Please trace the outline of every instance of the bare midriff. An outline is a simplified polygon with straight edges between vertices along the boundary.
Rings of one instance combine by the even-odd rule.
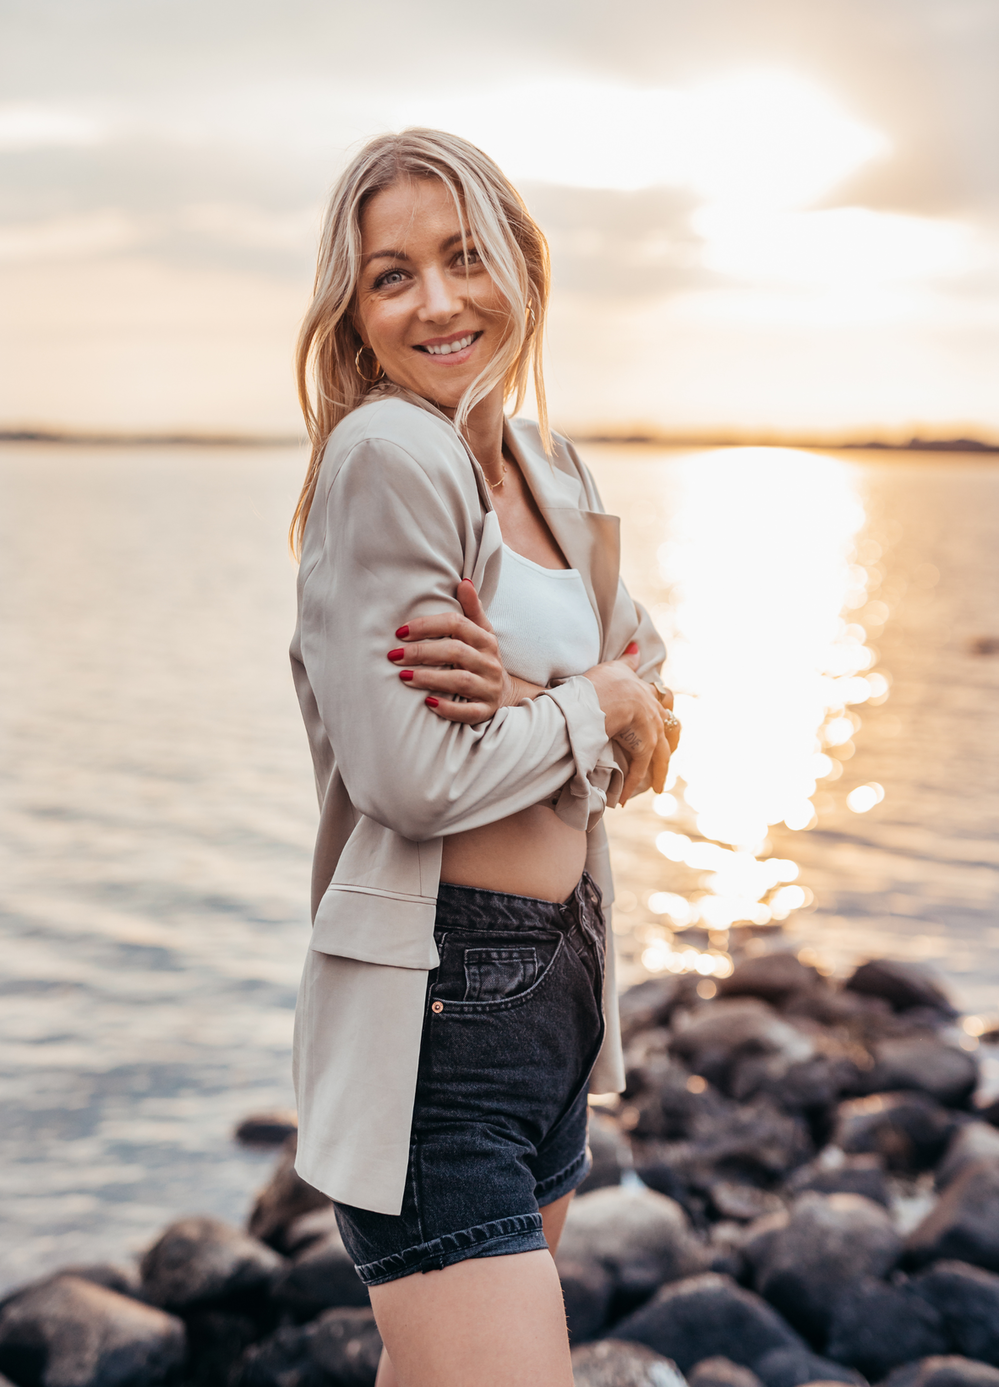
[[[444,838],[441,874],[442,882],[560,902],[567,898],[578,882],[585,865],[587,839],[584,831],[567,826],[547,804],[538,804],[493,823]]]

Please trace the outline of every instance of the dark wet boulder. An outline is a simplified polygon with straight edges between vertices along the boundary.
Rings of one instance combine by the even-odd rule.
[[[753,1366],[766,1353],[775,1348],[801,1346],[802,1342],[788,1324],[760,1297],[736,1284],[731,1278],[715,1273],[707,1273],[663,1286],[651,1300],[615,1326],[615,1337],[641,1342],[674,1361],[683,1373],[705,1357],[723,1356],[743,1366]]]
[[[999,1163],[999,1130],[988,1123],[980,1121],[972,1121],[960,1127],[955,1131],[937,1168],[935,1177],[937,1187],[943,1189],[968,1167],[985,1162]]]
[[[238,1308],[256,1304],[269,1290],[286,1263],[273,1250],[241,1230],[220,1220],[204,1217],[191,1217],[172,1224],[141,1258],[142,1297],[154,1305],[181,1312],[211,1305]]]
[[[105,1288],[126,1296],[140,1297],[140,1280],[137,1270],[131,1267],[108,1263],[89,1263],[64,1267],[14,1289],[0,1300],[0,1310],[11,1300],[47,1286],[58,1278],[74,1277]]]
[[[888,1002],[896,1012],[904,1012],[919,1008],[928,1008],[948,1018],[956,1017],[957,1012],[943,990],[926,969],[912,963],[882,959],[861,964],[844,985],[844,990],[881,998]]]
[[[756,1186],[733,1182],[720,1181],[710,1187],[709,1196],[712,1209],[721,1218],[747,1223],[770,1214],[779,1213],[785,1205],[779,1196]]]
[[[253,1148],[274,1148],[283,1146],[290,1136],[297,1134],[297,1116],[295,1111],[283,1110],[252,1114],[243,1119],[237,1126],[233,1134],[236,1141],[245,1146]]]
[[[9,1298],[0,1315],[0,1370],[22,1387],[153,1387],[174,1380],[185,1359],[186,1341],[184,1324],[172,1315],[77,1276],[58,1276]]]
[[[577,1196],[597,1189],[620,1184],[623,1172],[631,1168],[631,1158],[630,1149],[622,1134],[618,1125],[611,1117],[592,1108],[589,1115],[588,1142],[592,1160],[591,1171],[577,1189]]]
[[[262,1337],[272,1325],[272,1317],[208,1308],[184,1313],[188,1345],[188,1358],[183,1387],[216,1387],[227,1382],[232,1366],[249,1346]]]
[[[688,976],[667,975],[662,977],[650,979],[634,985],[621,994],[619,1004],[623,1040],[626,1046],[637,1032],[668,1025],[677,1006],[693,1004],[697,999],[696,980]]]
[[[271,1297],[277,1306],[299,1322],[307,1321],[327,1309],[338,1307],[360,1307],[369,1305],[369,1295],[365,1285],[360,1279],[338,1229],[333,1229],[321,1240],[309,1243],[278,1275],[271,1287]]]
[[[685,1387],[685,1380],[670,1360],[639,1344],[627,1343],[614,1339],[606,1339],[598,1343],[585,1345],[572,1351],[573,1381],[576,1387]]]
[[[335,1209],[332,1203],[322,1208],[316,1209],[297,1218],[285,1231],[284,1242],[287,1255],[293,1258],[303,1252],[311,1244],[322,1241],[330,1235],[339,1232]]]
[[[820,1356],[805,1348],[780,1348],[766,1354],[755,1364],[755,1371],[766,1387],[797,1387],[816,1382],[839,1382],[852,1384],[856,1387],[864,1387],[864,1378],[855,1370]]]
[[[327,1311],[307,1325],[283,1327],[247,1350],[232,1374],[231,1387],[335,1387],[373,1387],[381,1350],[381,1341],[371,1310],[338,1308]]]
[[[729,1096],[733,1096],[732,1081],[747,1060],[755,1060],[757,1077],[778,1080],[794,1065],[811,1059],[815,1053],[814,1043],[803,1031],[785,1021],[768,1004],[753,997],[733,998],[720,1000],[681,1014],[676,1019],[671,1050],[695,1073],[703,1077]]]
[[[718,983],[718,994],[726,997],[743,996],[754,996],[778,1007],[793,996],[828,986],[815,969],[800,962],[793,952],[781,951],[742,960],[735,968],[732,974]]]
[[[954,1116],[929,1096],[912,1092],[890,1093],[886,1092],[846,1101],[838,1106],[834,1143],[845,1152],[852,1154],[874,1153],[881,1156],[889,1170],[903,1174],[915,1174],[931,1168],[940,1160],[957,1125]]]
[[[557,1265],[597,1262],[610,1273],[620,1305],[642,1301],[664,1282],[672,1281],[703,1269],[707,1260],[706,1250],[696,1241],[682,1208],[672,1200],[649,1189],[634,1189],[617,1186],[601,1189],[577,1198],[570,1204],[556,1259]]]
[[[823,1194],[849,1193],[859,1195],[888,1208],[891,1202],[888,1180],[880,1157],[872,1154],[852,1157],[844,1157],[839,1164],[828,1166],[815,1164],[800,1168],[793,1173],[788,1183],[788,1189],[796,1194],[808,1191]]]
[[[804,1193],[794,1202],[782,1227],[776,1219],[747,1240],[744,1253],[752,1269],[754,1288],[794,1326],[815,1344],[822,1345],[828,1332],[832,1308],[839,1295],[859,1276],[883,1276],[895,1265],[902,1250],[902,1241],[884,1207],[858,1195]]]
[[[962,1107],[968,1104],[978,1083],[979,1069],[977,1057],[963,1049],[946,1043],[934,1034],[918,1034],[912,1036],[887,1039],[876,1042],[872,1047],[874,1066],[865,1072],[859,1071],[853,1092],[865,1094],[898,1090],[909,1090],[925,1093],[946,1107]]]
[[[928,1357],[896,1368],[883,1381],[880,1387],[999,1387],[999,1369],[956,1355],[941,1355]]]
[[[862,1276],[840,1294],[834,1306],[826,1349],[829,1356],[858,1369],[872,1382],[878,1382],[895,1367],[925,1357],[946,1352],[950,1345],[941,1314],[908,1284],[891,1284]]]
[[[614,1279],[604,1265],[594,1259],[574,1260],[560,1258],[557,1267],[560,1279],[569,1337],[572,1344],[584,1343],[596,1338],[607,1323],[615,1287]]]
[[[317,1209],[332,1207],[332,1201],[324,1194],[302,1180],[294,1168],[297,1146],[297,1133],[288,1137],[276,1162],[269,1181],[258,1193],[248,1220],[247,1231],[279,1252],[285,1252],[287,1232],[299,1218]]]
[[[689,1387],[762,1387],[761,1379],[750,1368],[737,1364],[723,1356],[714,1356],[700,1361],[686,1374]]]
[[[999,1367],[999,1276],[961,1261],[939,1261],[912,1281],[914,1290],[941,1314],[953,1347],[968,1358],[981,1360]]]
[[[906,1245],[906,1262],[913,1267],[921,1267],[936,1260],[951,1259],[967,1262],[999,1273],[999,1164],[989,1162],[968,1167],[949,1184],[932,1210],[909,1236]]]

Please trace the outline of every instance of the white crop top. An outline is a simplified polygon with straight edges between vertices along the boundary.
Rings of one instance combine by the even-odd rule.
[[[578,569],[547,569],[503,545],[500,579],[486,613],[496,633],[504,666],[511,675],[545,687],[555,680],[580,674],[599,662],[601,633],[583,581]]]

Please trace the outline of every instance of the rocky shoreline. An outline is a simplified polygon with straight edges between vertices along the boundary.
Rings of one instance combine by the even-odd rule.
[[[557,1261],[565,1296],[577,1385],[600,1387],[800,1387],[810,1383],[885,1383],[889,1387],[999,1387],[999,1103],[976,1105],[980,1069],[974,1044],[939,985],[913,966],[879,960],[864,965],[842,984],[830,981],[788,952],[743,960],[709,999],[699,978],[667,976],[633,986],[621,999],[629,1082],[622,1098],[592,1112],[593,1171],[571,1207]],[[285,1140],[273,1173],[242,1230],[210,1218],[186,1217],[165,1230],[134,1267],[69,1267],[13,1292],[0,1305],[1,1387],[372,1387],[380,1346],[365,1292],[342,1245],[329,1201],[293,1174],[294,1134],[266,1117],[243,1125],[243,1139]]]

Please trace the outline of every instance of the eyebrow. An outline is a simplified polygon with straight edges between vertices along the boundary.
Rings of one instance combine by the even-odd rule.
[[[374,260],[382,258],[393,259],[407,262],[411,259],[404,251],[393,249],[386,249],[369,253],[364,259],[365,265]],[[441,249],[447,249],[454,245],[462,242],[464,236],[459,232],[447,237],[441,244]],[[465,230],[464,239],[466,243],[473,241],[472,232]]]

